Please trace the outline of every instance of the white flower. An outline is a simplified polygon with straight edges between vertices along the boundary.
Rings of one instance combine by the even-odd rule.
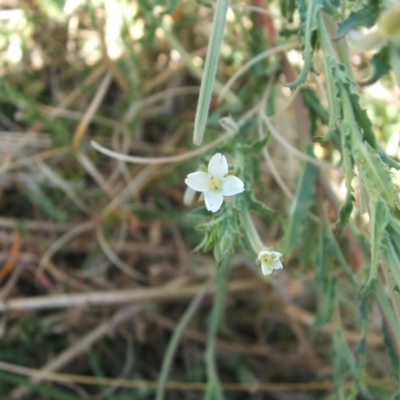
[[[261,265],[262,271],[264,275],[269,275],[276,269],[282,269],[283,267],[281,260],[282,254],[273,250],[269,249],[265,249],[261,251],[260,251],[258,255],[256,263]]]
[[[196,172],[189,174],[185,180],[185,183],[193,190],[203,193],[207,210],[214,212],[218,211],[222,204],[224,196],[232,196],[244,191],[244,185],[242,180],[234,176],[228,175],[228,166],[226,157],[217,152],[210,160],[208,166],[208,172]]]

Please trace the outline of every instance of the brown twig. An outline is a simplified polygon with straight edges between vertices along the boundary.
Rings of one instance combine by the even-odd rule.
[[[3,265],[0,270],[0,282],[4,280],[12,270],[14,267],[18,258],[21,246],[21,237],[19,233],[15,232],[14,236],[14,240],[13,244],[11,248],[9,257],[5,263]]]
[[[196,294],[204,285],[192,285],[184,287],[180,287],[179,290],[173,290],[167,285],[163,287],[153,288],[145,288],[129,290],[122,290],[98,292],[57,295],[43,296],[15,299],[0,301],[0,312],[15,310],[24,311],[39,309],[48,309],[63,308],[81,306],[129,303],[151,301],[177,301],[189,298]],[[240,280],[229,283],[227,288],[231,293],[253,290],[263,284],[258,280]],[[213,294],[213,289],[209,291]]]

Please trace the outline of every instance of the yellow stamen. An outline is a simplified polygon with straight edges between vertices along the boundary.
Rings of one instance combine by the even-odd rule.
[[[212,191],[216,192],[220,192],[222,189],[222,184],[223,182],[221,178],[215,177],[211,177],[210,181],[209,182],[209,189]]]

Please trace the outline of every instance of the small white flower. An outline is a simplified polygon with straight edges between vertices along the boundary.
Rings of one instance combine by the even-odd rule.
[[[269,249],[265,249],[261,251],[260,251],[258,255],[256,263],[261,265],[262,271],[264,275],[269,275],[276,269],[282,269],[283,267],[281,260],[282,254],[273,250]]]
[[[214,212],[218,211],[222,204],[224,196],[232,196],[244,191],[244,185],[241,179],[237,177],[228,174],[228,166],[226,157],[217,152],[210,160],[208,166],[208,172],[196,172],[189,174],[185,180],[185,182],[191,189],[204,194],[204,198],[207,210]]]

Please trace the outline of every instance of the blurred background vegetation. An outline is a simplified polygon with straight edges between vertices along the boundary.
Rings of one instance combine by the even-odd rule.
[[[202,1],[54,0],[1,0],[0,5],[0,314],[0,399],[217,399],[392,399],[398,385],[399,332],[383,282],[373,302],[359,304],[360,281],[365,280],[369,257],[368,230],[369,216],[359,194],[362,188],[354,184],[355,207],[349,226],[340,233],[334,230],[339,208],[346,198],[346,183],[339,164],[340,153],[331,142],[313,143],[312,138],[328,132],[326,89],[321,59],[317,60],[306,84],[292,91],[285,85],[295,80],[303,64],[300,19],[293,0],[233,3],[227,14],[226,29],[218,66],[216,94],[248,62],[263,52],[270,52],[234,80],[222,102],[213,96],[204,147],[221,136],[220,118],[230,115],[237,120],[262,102],[281,140],[271,130],[263,133],[256,119],[248,118],[243,128],[243,143],[253,144],[267,136],[248,161],[253,167],[253,189],[258,199],[275,212],[266,215],[254,214],[254,222],[264,242],[279,249],[285,247],[284,268],[267,281],[261,276],[252,251],[241,247],[231,259],[229,273],[221,277],[212,252],[192,252],[203,236],[196,226],[205,219],[183,204],[185,176],[208,161],[212,148],[199,153],[192,143],[193,124],[213,17],[213,6]],[[389,73],[373,84],[361,88],[362,106],[366,108],[376,136],[386,153],[398,159],[400,136],[399,89]],[[351,52],[350,58],[357,83],[372,76],[371,52]],[[90,146],[91,139],[115,152],[137,156],[135,164],[103,156]],[[314,153],[319,170],[312,173],[303,167],[304,158],[292,149]],[[297,204],[302,215],[293,212],[302,187],[309,188]],[[213,304],[219,299],[224,310],[215,311]],[[394,184],[398,183],[397,171],[391,170]],[[214,148],[229,153],[229,146]],[[364,7],[362,1],[350,5]]]

